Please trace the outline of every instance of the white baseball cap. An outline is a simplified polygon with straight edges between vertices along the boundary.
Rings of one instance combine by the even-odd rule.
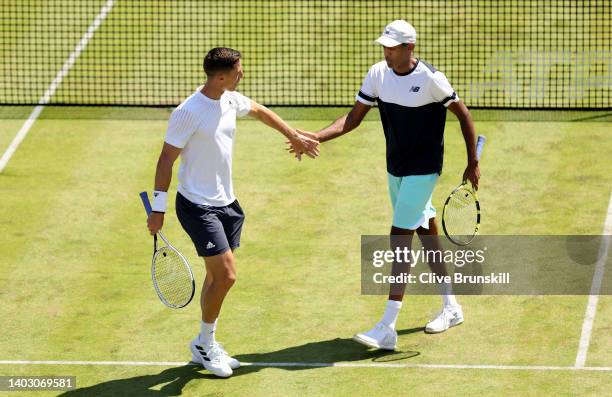
[[[386,26],[381,36],[375,41],[378,43],[386,47],[393,47],[405,43],[415,43],[417,35],[415,28],[410,24],[403,20],[395,20]]]

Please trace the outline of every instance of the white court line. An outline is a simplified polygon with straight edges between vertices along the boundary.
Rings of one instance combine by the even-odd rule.
[[[438,369],[474,369],[497,370],[516,370],[539,371],[612,371],[612,367],[592,367],[560,366],[518,365],[477,365],[445,364],[408,364],[386,363],[349,363],[345,362],[329,363],[280,362],[242,362],[241,366],[272,367],[309,367],[313,368],[322,367],[378,368],[415,368]],[[87,366],[91,365],[98,366],[183,366],[194,363],[184,362],[157,362],[135,361],[38,361],[16,360],[0,360],[0,365],[74,365]]]
[[[105,5],[86,31],[73,51],[69,56],[60,70],[43,95],[39,100],[37,105],[27,119],[0,159],[0,174],[6,166],[8,162],[28,133],[30,129],[44,108],[44,105],[48,104],[57,89],[91,39],[114,5],[115,0],[108,0]]]
[[[593,278],[581,334],[580,341],[575,363],[575,367],[580,368],[584,367],[586,362],[591,336],[594,321],[604,272],[604,267],[608,257],[609,250],[612,234],[612,194],[611,194],[603,231],[602,239]]]

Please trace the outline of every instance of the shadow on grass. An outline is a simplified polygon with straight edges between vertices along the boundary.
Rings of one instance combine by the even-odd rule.
[[[182,394],[183,387],[190,381],[194,379],[202,379],[223,381],[222,379],[208,373],[201,373],[202,367],[194,365],[184,365],[184,366],[169,368],[164,370],[158,374],[152,375],[145,375],[122,379],[112,380],[95,385],[65,392],[59,396],[65,397],[90,396],[140,396],[144,397],[151,396],[178,396]]]
[[[612,113],[605,113],[603,114],[591,115],[586,117],[582,117],[571,120],[575,122],[590,121],[608,121],[612,120]]]
[[[238,355],[234,356],[241,361],[263,364],[256,366],[245,366],[235,371],[233,377],[245,375],[259,371],[267,367],[275,367],[293,371],[298,370],[307,370],[338,362],[347,362],[369,360],[380,363],[386,363],[398,361],[417,356],[421,353],[414,351],[389,351],[370,349],[347,338],[336,338],[330,340],[308,343],[275,351],[263,353]],[[168,368],[156,375],[145,375],[122,379],[113,380],[63,393],[61,397],[94,396],[120,396],[124,395],[143,396],[177,396],[182,394],[182,390],[187,383],[194,379],[223,380],[208,373],[201,366],[193,365],[185,365],[178,367]],[[422,332],[424,328],[420,327],[397,331],[399,335]],[[285,366],[281,363],[322,364],[318,366]]]
[[[388,351],[371,349],[347,338],[336,338],[330,340],[314,342],[270,352],[239,355],[234,356],[240,361],[249,362],[262,365],[246,366],[236,370],[233,376],[238,376],[256,372],[271,366],[293,371],[300,370],[306,370],[325,366],[332,363],[368,360],[379,363],[399,361],[421,355],[415,351]],[[398,330],[398,335],[403,335],[424,331],[422,327]],[[281,365],[285,363],[313,364],[311,366],[303,365]]]

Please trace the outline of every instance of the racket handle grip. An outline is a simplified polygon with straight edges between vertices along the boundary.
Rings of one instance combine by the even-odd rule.
[[[140,193],[140,197],[141,199],[147,214],[147,217],[152,211],[151,205],[150,203],[147,192],[145,191]]]
[[[480,160],[481,155],[483,150],[484,144],[486,141],[486,137],[482,135],[479,135],[477,140],[477,144],[476,151],[477,160]]]

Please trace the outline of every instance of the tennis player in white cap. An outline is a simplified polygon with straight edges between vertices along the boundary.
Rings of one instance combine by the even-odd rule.
[[[417,34],[415,28],[404,20],[396,20],[387,25],[376,42],[384,47],[384,61],[377,63],[370,68],[356,97],[356,101],[351,111],[317,133],[301,131],[305,135],[323,142],[336,138],[351,131],[357,127],[371,108],[377,103],[386,140],[386,154],[389,192],[394,214],[391,228],[392,246],[410,249],[415,230],[427,251],[441,249],[435,217],[436,211],[432,204],[432,193],[442,171],[444,148],[444,133],[447,108],[451,110],[459,119],[467,150],[467,164],[463,177],[477,187],[480,175],[476,153],[476,136],[471,116],[467,108],[457,95],[444,74],[414,55]],[[382,319],[371,330],[354,335],[355,340],[370,347],[391,350],[396,348],[397,340],[396,323],[402,304],[406,284],[392,284]],[[450,284],[440,284],[440,290],[443,300],[443,307],[437,316],[425,326],[425,333],[439,333],[464,322],[463,312],[454,295]],[[429,264],[433,272],[439,275],[447,275],[444,262],[436,262],[435,258]],[[392,275],[407,272],[411,269],[407,264],[393,263]],[[399,244],[397,236],[402,236]]]

